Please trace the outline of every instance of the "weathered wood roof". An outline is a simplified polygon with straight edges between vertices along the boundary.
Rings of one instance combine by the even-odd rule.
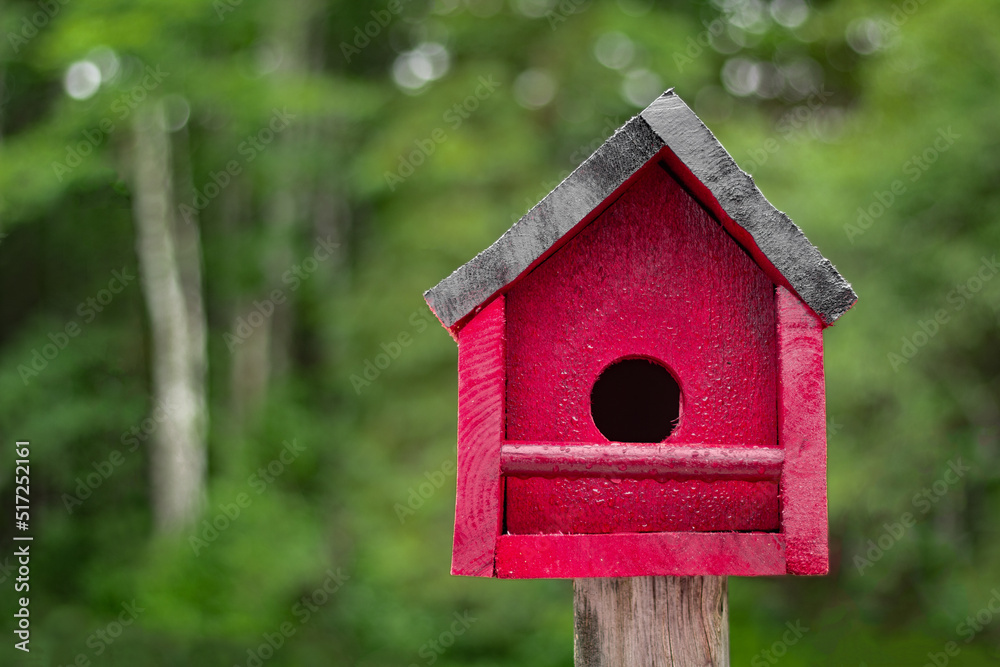
[[[631,176],[655,157],[667,155],[666,165],[697,200],[707,207],[773,280],[789,287],[829,326],[858,300],[849,284],[788,216],[773,207],[698,117],[671,89],[623,126],[551,192],[496,241],[423,295],[442,323],[451,330],[545,258],[556,247],[613,200],[611,196],[621,191]]]

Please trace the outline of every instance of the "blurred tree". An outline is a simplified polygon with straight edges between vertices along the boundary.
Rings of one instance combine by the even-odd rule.
[[[193,526],[205,499],[207,410],[205,392],[206,370],[206,327],[201,291],[201,259],[197,228],[191,225],[182,236],[178,228],[192,221],[178,221],[171,146],[166,127],[167,120],[162,101],[156,99],[135,114],[133,125],[134,214],[141,281],[151,325],[152,402],[170,415],[154,433],[151,457],[153,514],[156,526],[162,531],[176,531]]]

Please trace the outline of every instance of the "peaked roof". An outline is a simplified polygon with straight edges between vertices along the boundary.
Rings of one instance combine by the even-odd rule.
[[[452,329],[541,261],[613,201],[612,195],[620,195],[640,168],[659,155],[676,177],[751,255],[773,281],[788,286],[829,326],[855,303],[857,297],[852,288],[787,215],[773,207],[693,111],[670,89],[623,126],[562,182],[491,245],[424,294],[426,302],[445,326]]]

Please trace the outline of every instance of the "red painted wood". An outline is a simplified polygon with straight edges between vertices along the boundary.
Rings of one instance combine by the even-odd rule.
[[[810,575],[825,574],[829,571],[826,465],[826,425],[823,359],[822,322],[805,304],[783,287],[778,287],[776,294],[778,322],[779,374],[778,398],[779,416],[779,439],[785,451],[785,462],[781,481],[782,529],[787,545],[788,573]]]
[[[652,163],[638,173],[626,191],[580,232],[476,315],[459,332],[459,451],[453,574],[520,578],[664,575],[730,575],[821,574],[828,570],[822,322],[792,291],[778,286],[662,166]],[[683,391],[679,425],[664,443],[610,443],[599,433],[590,416],[590,389],[605,366],[624,357],[653,358],[669,368]]]
[[[670,172],[714,217],[754,260],[755,264],[761,268],[773,284],[783,286],[794,293],[789,282],[759,248],[751,235],[724,210],[709,188],[699,180],[681,160],[669,148],[663,147],[656,156],[666,164]]]
[[[502,524],[502,482],[500,474],[500,450],[504,435],[504,400],[505,386],[504,345],[505,319],[504,297],[499,297],[472,319],[459,335],[458,373],[459,377],[458,398],[459,403],[456,513],[452,567],[452,574],[494,577],[494,558],[496,543]]]
[[[651,163],[629,189],[597,219],[507,292],[507,437],[514,441],[607,443],[590,418],[589,390],[604,367],[625,356],[652,357],[670,368],[683,392],[680,422],[666,443],[709,443],[721,447],[777,447],[775,318],[773,284],[718,224],[659,164]],[[526,520],[536,511],[538,527],[561,525],[565,532],[584,532],[597,525],[612,531],[632,531],[639,507],[630,508],[638,497],[670,514],[647,517],[653,531],[679,522],[693,530],[745,529],[745,515],[726,525],[732,507],[744,507],[775,491],[774,485],[731,482],[695,485],[681,481],[631,480],[595,486],[590,480],[534,478],[507,485],[507,512]],[[566,506],[589,496],[589,517],[582,523],[564,513]]]
[[[503,578],[559,578],[624,577],[648,575],[690,576],[695,575],[725,575],[748,576],[785,574],[784,541],[781,535],[772,533],[666,533],[647,534],[622,533],[606,535],[504,535],[499,538],[497,554],[497,576]]]
[[[678,479],[694,478],[704,480],[729,479],[776,481],[780,477],[784,452],[774,448],[726,447],[699,445],[648,445],[620,443],[533,443],[505,442],[501,448],[501,470],[503,474],[524,477],[588,477]]]
[[[505,510],[506,532],[513,534],[592,534],[618,532],[730,531],[778,531],[780,526],[779,486],[777,482],[707,482],[696,480],[661,482],[650,480],[592,478],[587,480],[508,477]]]

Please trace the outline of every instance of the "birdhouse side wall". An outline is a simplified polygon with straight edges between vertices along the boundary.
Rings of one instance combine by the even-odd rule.
[[[786,541],[786,554],[788,573],[813,576],[829,572],[827,488],[827,466],[825,388],[823,357],[822,321],[792,293],[780,286],[777,290],[779,365],[779,438],[785,455],[781,481],[782,531]]]
[[[500,451],[504,436],[505,370],[505,299],[501,295],[474,317],[459,335],[458,370],[458,432],[456,508],[452,566],[452,574],[494,577],[494,561],[497,538],[501,532],[502,516],[503,481],[500,474]]]

